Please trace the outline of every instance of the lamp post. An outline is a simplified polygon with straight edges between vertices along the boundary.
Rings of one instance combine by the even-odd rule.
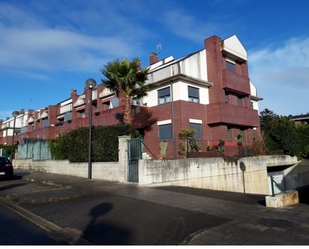
[[[12,144],[13,145],[14,145],[14,141],[15,127],[16,118],[19,114],[19,112],[18,111],[14,111],[13,110],[12,115],[14,118],[13,129]]]
[[[92,133],[92,93],[93,87],[94,89],[96,85],[96,81],[94,79],[90,78],[88,79],[87,80],[85,85],[89,90],[90,88],[90,96],[89,119],[89,141],[88,158],[88,179],[91,179],[92,177],[91,175],[92,171],[91,154],[91,145],[92,141],[91,137]]]

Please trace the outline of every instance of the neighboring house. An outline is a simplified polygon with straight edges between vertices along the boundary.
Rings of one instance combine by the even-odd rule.
[[[299,124],[303,125],[308,124],[309,124],[309,114],[304,114],[306,115],[299,115],[293,116],[292,115],[291,120],[294,120],[296,125]]]
[[[149,92],[147,96],[142,99],[132,99],[132,113],[134,117],[134,125],[140,132],[147,147],[156,155],[160,152],[159,145],[161,141],[168,141],[167,158],[179,157],[178,152],[178,134],[181,128],[195,128],[198,132],[196,136],[199,143],[204,144],[204,149],[209,145],[217,145],[220,138],[225,140],[227,145],[237,147],[235,139],[239,133],[247,134],[260,131],[258,111],[258,101],[262,99],[257,96],[256,88],[250,80],[248,72],[247,53],[237,37],[234,35],[222,41],[217,35],[204,40],[204,49],[175,60],[172,56],[159,61],[156,53],[150,53],[150,69],[147,83],[157,83],[156,88]],[[77,95],[76,90],[72,90],[70,98],[56,105],[40,109],[36,111],[31,110],[18,116],[16,126],[20,133],[15,135],[14,141],[21,143],[31,140],[56,138],[60,133],[80,127],[89,125],[89,90],[85,86],[83,94]],[[123,98],[119,99],[101,84],[93,91],[92,102],[93,117],[92,121],[93,125],[108,125],[121,123],[123,116]],[[8,122],[14,119],[0,122],[0,127],[2,131],[1,144],[11,144],[12,133],[4,133]],[[238,154],[233,150],[226,149],[226,155]]]

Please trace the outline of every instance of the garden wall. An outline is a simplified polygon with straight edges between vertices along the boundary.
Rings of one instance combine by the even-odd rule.
[[[255,157],[235,158],[224,158],[220,157],[212,158],[196,158],[165,160],[139,160],[139,185],[169,185],[184,186],[217,190],[269,195],[268,183],[267,168],[268,163],[273,165],[277,162],[277,166],[284,165],[288,165],[292,163],[297,163],[296,159],[289,156],[259,156]]]

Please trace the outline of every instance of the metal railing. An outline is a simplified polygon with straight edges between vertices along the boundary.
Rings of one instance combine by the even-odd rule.
[[[271,180],[272,197],[274,197],[276,195],[274,189],[274,183],[278,189],[279,188],[282,192],[286,193],[286,192],[285,188],[280,186],[273,178],[273,176],[270,176]]]
[[[151,151],[146,145],[142,139],[141,141],[142,143],[151,154],[154,158],[155,160],[156,158],[155,156]]]

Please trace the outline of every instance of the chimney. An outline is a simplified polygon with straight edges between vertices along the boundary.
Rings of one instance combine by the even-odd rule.
[[[24,114],[25,113],[24,109],[20,109],[19,114]]]
[[[154,63],[158,62],[158,54],[152,52],[151,54],[150,52],[150,65],[154,64]]]
[[[74,89],[72,89],[71,92],[71,98],[74,98],[72,97],[77,95],[77,91]]]

